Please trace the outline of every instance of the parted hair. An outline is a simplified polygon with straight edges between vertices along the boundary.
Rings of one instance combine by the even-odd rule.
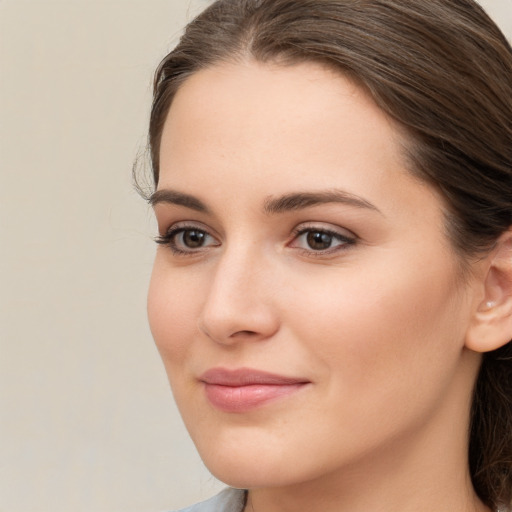
[[[491,249],[499,236],[512,225],[512,49],[503,34],[474,0],[217,0],[188,25],[178,45],[162,61],[156,72],[149,132],[149,145],[154,185],[158,185],[160,141],[165,120],[175,94],[190,75],[214,64],[252,59],[261,62],[277,62],[285,65],[308,61],[322,63],[352,78],[370,94],[381,109],[400,125],[406,135],[406,154],[411,172],[436,188],[445,201],[445,228],[464,268],[474,258]],[[468,458],[473,485],[481,500],[493,510],[508,510],[512,500],[512,346],[511,342],[500,349],[484,354],[474,391],[470,423]]]

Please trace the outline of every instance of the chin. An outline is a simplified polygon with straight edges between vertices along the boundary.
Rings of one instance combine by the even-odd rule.
[[[211,464],[205,460],[205,465],[215,478],[223,482],[230,487],[242,489],[251,489],[286,486],[291,485],[299,479],[287,474],[283,470],[283,463],[278,464],[279,468],[272,467],[276,463],[267,464],[260,460],[246,460],[243,458],[234,456],[223,459],[217,458]]]
[[[306,453],[304,458],[304,450],[297,447],[295,443],[287,443],[279,436],[265,435],[261,432],[246,426],[246,436],[236,435],[230,436],[229,443],[224,443],[217,439],[216,443],[211,439],[196,444],[200,455],[206,467],[217,479],[234,488],[249,489],[286,487],[317,479],[327,470],[329,463],[323,456],[316,458],[310,453]]]
[[[265,442],[259,434],[247,426],[245,430],[247,435],[230,435],[224,437],[224,441],[217,439],[202,439],[195,444],[206,467],[217,479],[234,488],[251,489],[264,487],[285,486],[293,483],[297,478],[283,469],[293,467],[287,462],[289,458],[286,453],[286,443],[280,442],[281,446],[277,446],[277,440],[269,439]]]

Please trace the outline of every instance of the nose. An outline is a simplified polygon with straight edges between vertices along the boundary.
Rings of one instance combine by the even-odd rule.
[[[245,340],[255,341],[268,339],[274,335],[279,328],[279,317],[274,299],[276,295],[276,291],[271,269],[261,256],[234,249],[230,253],[226,252],[218,260],[212,273],[206,298],[199,319],[199,329],[215,342],[226,345],[232,344]]]

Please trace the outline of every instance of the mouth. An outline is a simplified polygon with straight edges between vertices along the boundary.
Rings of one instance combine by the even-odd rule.
[[[247,412],[279,399],[282,399],[296,393],[310,383],[307,379],[283,376],[262,371],[246,368],[231,370],[223,368],[214,368],[205,372],[199,379],[204,385],[206,397],[214,407],[224,412],[239,413]]]

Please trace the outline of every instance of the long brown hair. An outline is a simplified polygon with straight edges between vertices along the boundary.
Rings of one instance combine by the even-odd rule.
[[[369,92],[379,106],[402,126],[408,136],[407,150],[411,171],[437,188],[445,199],[447,232],[463,263],[489,249],[500,235],[512,225],[512,50],[505,37],[474,0],[218,0],[189,24],[179,44],[162,62],[156,72],[149,138],[154,184],[158,184],[160,141],[164,123],[175,93],[191,74],[217,63],[251,58],[261,62],[276,61],[286,64],[308,61],[321,62],[350,76]],[[475,388],[470,427],[469,462],[474,488],[483,502],[493,509],[510,506],[512,495],[512,342],[498,350],[485,354]]]

